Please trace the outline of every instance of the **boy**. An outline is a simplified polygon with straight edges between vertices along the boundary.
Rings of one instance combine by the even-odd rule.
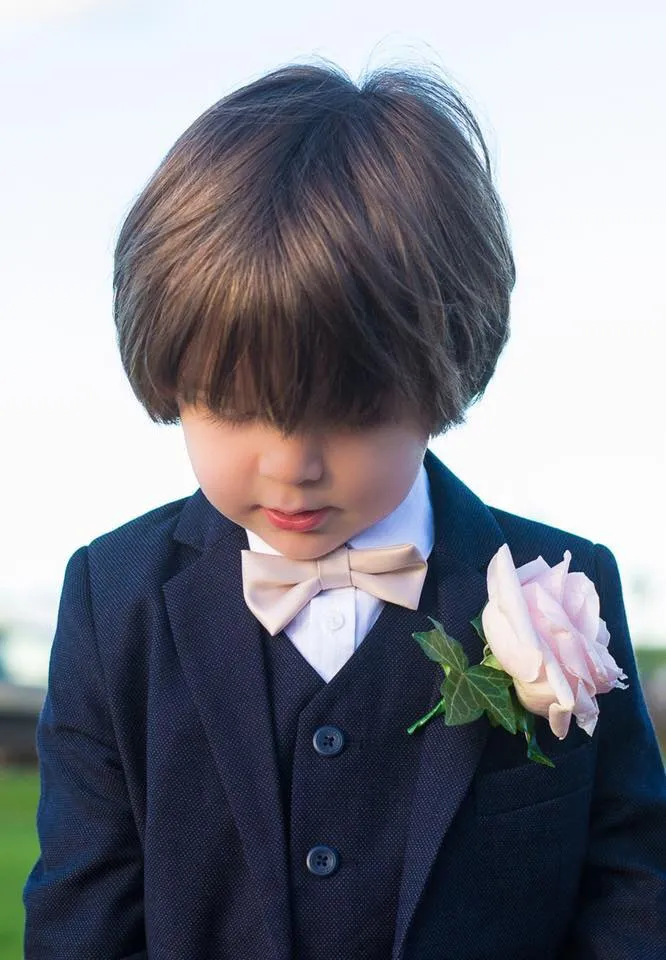
[[[426,449],[428,439],[463,421],[466,408],[484,392],[506,339],[515,268],[481,133],[462,100],[435,75],[380,70],[358,88],[335,68],[296,66],[275,71],[214,105],[180,138],[130,211],[115,250],[115,314],[123,363],[133,389],[155,422],[181,422],[200,490],[103,536],[73,556],[67,569],[38,742],[43,786],[38,817],[42,853],[26,884],[26,957],[43,960],[245,960],[619,960],[663,957],[666,946],[665,791],[663,769],[633,663],[617,567],[606,546],[487,507]],[[410,737],[406,728],[437,702],[442,674],[411,637],[436,618],[463,644],[472,664],[481,659],[481,644],[470,623],[486,603],[488,562],[505,542],[519,565],[540,555],[553,564],[567,551],[597,585],[614,655],[629,676],[629,689],[606,694],[593,738],[577,727],[560,741],[537,719],[540,747],[556,761],[553,769],[527,761],[524,742],[484,719],[449,727],[441,716]],[[358,578],[359,559],[387,547],[402,575],[393,592]]]

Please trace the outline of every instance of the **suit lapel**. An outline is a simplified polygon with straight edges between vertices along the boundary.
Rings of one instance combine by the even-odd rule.
[[[412,800],[398,904],[392,960],[398,960],[402,956],[409,927],[441,844],[469,788],[487,739],[489,724],[485,718],[467,725],[448,727],[439,716],[413,735],[423,737],[420,765]],[[428,451],[425,462],[428,472],[435,519],[435,544],[431,560],[437,568],[438,617],[447,631],[462,644],[471,664],[482,659],[482,643],[470,622],[482,609],[487,599],[486,568],[492,556],[504,541],[502,532],[488,508],[439,461]],[[439,665],[433,663],[433,684],[430,704],[424,704],[424,714],[439,701],[443,674]]]
[[[229,799],[250,870],[254,873],[267,927],[275,943],[275,958],[286,960],[291,957],[291,930],[286,833],[270,706],[268,697],[259,624],[243,602],[240,549],[247,546],[244,531],[216,512],[199,492],[187,503],[176,532],[177,539],[204,550],[202,554],[163,586],[173,637],[188,686],[201,717],[210,748]]]

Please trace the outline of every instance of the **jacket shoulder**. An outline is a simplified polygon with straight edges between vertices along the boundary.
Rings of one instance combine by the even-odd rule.
[[[87,548],[91,580],[95,584],[106,589],[117,589],[121,584],[125,589],[132,584],[138,585],[161,582],[171,576],[178,555],[179,545],[173,537],[184,508],[193,497],[189,496],[160,506],[94,539]]]
[[[521,565],[541,555],[551,566],[561,561],[565,550],[570,550],[572,557],[571,570],[592,569],[594,565],[594,542],[578,534],[535,520],[514,514],[496,507],[488,507],[504,534],[516,565]]]
[[[89,545],[89,549],[96,551],[112,550],[131,545],[157,541],[171,537],[184,507],[191,500],[192,496],[187,496],[160,506],[132,519],[116,528],[101,535],[93,540]]]

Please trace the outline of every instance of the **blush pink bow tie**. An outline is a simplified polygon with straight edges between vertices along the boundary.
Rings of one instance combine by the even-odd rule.
[[[343,546],[320,558],[312,560],[293,560],[283,556],[259,553],[249,550],[241,550],[244,598],[249,609],[274,637],[285,626],[321,591],[350,586],[357,587],[380,599],[412,609],[417,609],[427,570],[427,563],[414,545],[405,544],[386,548],[352,549]]]

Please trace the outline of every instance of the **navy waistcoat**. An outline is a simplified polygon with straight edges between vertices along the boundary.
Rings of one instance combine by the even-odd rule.
[[[289,875],[295,956],[300,960],[384,960],[391,955],[411,796],[417,776],[422,737],[406,733],[406,728],[429,708],[433,680],[415,670],[404,670],[405,658],[424,658],[411,632],[424,627],[423,613],[436,616],[436,575],[431,562],[417,612],[387,604],[359,648],[327,684],[282,632],[273,638],[264,631],[264,651],[289,849]],[[336,872],[323,876],[311,873],[306,864],[308,851],[318,845],[331,846],[339,855]],[[338,755],[321,755],[314,746],[313,736],[321,726],[337,726],[344,736],[344,747]]]

